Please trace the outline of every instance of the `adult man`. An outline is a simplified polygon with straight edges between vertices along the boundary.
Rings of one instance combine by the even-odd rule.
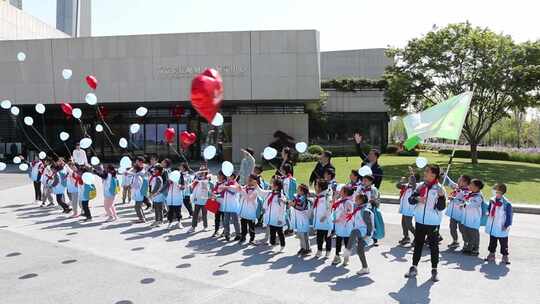
[[[367,154],[363,152],[362,147],[362,143],[363,137],[358,133],[354,133],[354,137],[356,144],[356,149],[358,153],[362,160],[362,166],[369,166],[373,174],[374,180],[374,185],[379,189],[382,182],[383,175],[383,171],[379,164],[378,165],[378,160],[380,156],[380,151],[376,149],[371,149]]]
[[[78,142],[75,147],[75,149],[72,154],[72,158],[75,163],[76,164],[80,166],[84,166],[88,165],[88,162],[86,153],[82,148],[81,150],[80,145]]]
[[[332,152],[328,151],[325,151],[320,154],[319,159],[316,166],[312,172],[309,181],[310,185],[314,185],[317,180],[320,179],[324,178],[324,172],[329,169],[333,169],[335,171],[334,167],[331,163]]]

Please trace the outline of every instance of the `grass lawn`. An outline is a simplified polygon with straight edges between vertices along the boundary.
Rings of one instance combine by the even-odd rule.
[[[487,199],[491,194],[491,187],[497,182],[503,182],[507,184],[509,190],[507,195],[510,200],[515,203],[540,204],[540,165],[529,163],[487,160],[480,160],[478,166],[473,166],[468,159],[455,158],[449,174],[454,180],[461,174],[467,174],[475,178],[480,178],[486,185],[483,192]],[[383,169],[384,175],[382,186],[382,194],[398,194],[395,183],[400,177],[407,173],[407,166],[414,165],[416,157],[408,157],[389,155],[382,155],[379,162]],[[351,169],[358,169],[360,164],[360,157],[341,157],[331,160],[336,169],[338,183],[344,183],[348,181],[348,177]],[[298,163],[295,167],[295,176],[299,183],[307,183],[311,172],[316,163],[309,163]],[[435,153],[425,152],[420,155],[426,157],[430,163],[435,163],[445,168],[450,156]],[[266,170],[263,175],[268,181],[275,170]]]

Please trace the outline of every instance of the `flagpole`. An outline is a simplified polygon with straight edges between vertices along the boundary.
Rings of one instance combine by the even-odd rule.
[[[447,167],[445,172],[443,182],[442,180],[443,186],[448,176],[448,174],[454,157],[457,144],[457,142],[459,141],[455,140],[454,141],[452,152],[449,159]]]

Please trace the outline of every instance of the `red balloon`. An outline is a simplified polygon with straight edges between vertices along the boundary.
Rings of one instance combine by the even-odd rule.
[[[89,87],[93,89],[94,90],[96,90],[98,84],[98,80],[93,76],[92,75],[88,75],[87,77],[86,75],[86,81]]]
[[[191,133],[187,131],[183,131],[180,135],[180,143],[181,141],[182,148],[186,149],[194,143],[195,143],[197,137],[196,134],[191,132]]]
[[[223,81],[217,70],[208,68],[192,80],[191,93],[191,99],[192,105],[196,111],[210,123],[218,111],[223,100]]]
[[[105,120],[108,115],[108,109],[104,106],[99,106],[98,109],[98,113],[100,117],[101,118]]]
[[[71,117],[72,115],[72,110],[73,110],[72,106],[68,103],[61,103],[61,108],[62,110],[67,116]]]
[[[180,105],[176,105],[172,110],[172,114],[176,119],[180,119],[185,112],[185,111],[184,107]]]
[[[165,138],[167,143],[169,144],[172,143],[173,140],[176,132],[174,128],[169,128],[165,130],[164,135]]]

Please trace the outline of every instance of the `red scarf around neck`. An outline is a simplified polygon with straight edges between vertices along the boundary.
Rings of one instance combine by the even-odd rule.
[[[320,198],[321,198],[325,195],[319,195],[321,194],[317,195],[313,205],[313,208],[317,208]]]
[[[348,200],[348,196],[347,198],[344,198],[333,203],[332,206],[332,210],[334,210],[338,208],[341,204]]]
[[[363,209],[366,205],[365,203],[361,205],[354,208],[353,212],[346,215],[345,217],[346,221],[348,221],[352,220],[357,212]]]
[[[270,206],[272,204],[273,200],[276,195],[280,195],[280,192],[272,191],[272,192],[268,199],[268,205]]]
[[[501,207],[503,203],[502,203],[501,199],[496,199],[492,202],[492,206],[490,212],[490,216],[493,217],[495,216],[496,210],[497,208]]]
[[[429,191],[438,181],[437,180],[433,180],[435,181],[428,183],[429,182],[425,182],[419,190],[419,193],[420,197],[427,197],[427,195]]]

